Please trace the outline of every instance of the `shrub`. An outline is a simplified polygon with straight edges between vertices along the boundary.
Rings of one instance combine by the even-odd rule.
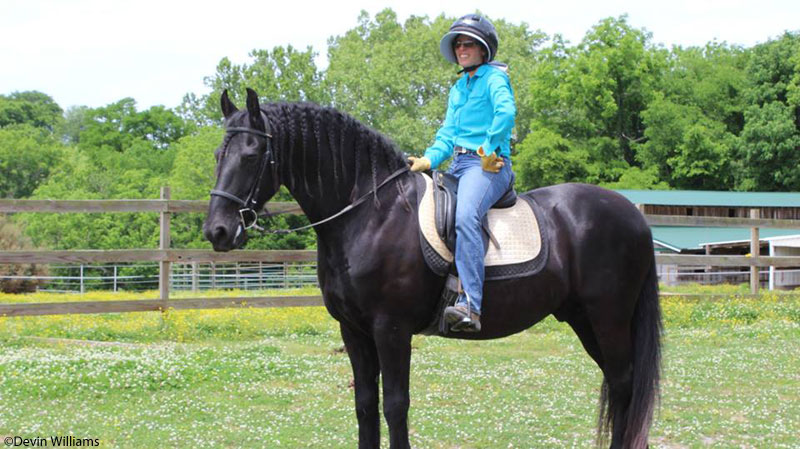
[[[47,274],[46,268],[40,265],[32,264],[0,264],[0,291],[7,293],[17,293],[32,292],[36,290],[36,287],[44,283],[43,280],[19,279],[9,278],[9,277],[32,276],[42,276]],[[4,216],[0,215],[0,251],[21,250],[31,249],[33,246],[30,240],[26,237],[18,226]]]

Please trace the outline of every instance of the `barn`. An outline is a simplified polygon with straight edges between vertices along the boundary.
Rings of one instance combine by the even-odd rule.
[[[728,217],[749,218],[751,209],[758,209],[760,218],[800,220],[800,193],[790,192],[735,192],[675,190],[665,191],[631,190],[616,190],[640,208],[645,214],[683,216]],[[665,226],[651,226],[656,252],[666,253],[723,255],[750,253],[750,229],[743,228]],[[718,269],[713,267],[691,267],[660,264],[659,271],[662,282],[668,285],[681,282],[724,283],[742,283],[749,281],[749,271],[746,267]],[[774,256],[800,255],[800,229],[759,228],[760,254]],[[760,274],[760,282],[771,289],[786,289],[800,286],[800,267],[776,269],[772,267],[769,271]]]

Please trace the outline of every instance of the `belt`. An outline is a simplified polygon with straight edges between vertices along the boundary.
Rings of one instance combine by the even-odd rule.
[[[453,151],[454,151],[455,154],[466,154],[472,152],[474,153],[474,151],[463,147],[461,146],[455,146]]]

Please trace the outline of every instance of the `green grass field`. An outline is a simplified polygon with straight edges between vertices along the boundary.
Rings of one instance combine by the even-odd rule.
[[[0,436],[45,437],[70,434],[79,438],[99,438],[102,447],[183,447],[354,448],[357,438],[350,368],[334,323],[321,308],[192,311],[15,318],[0,318]],[[651,448],[800,448],[800,295],[766,295],[750,300],[729,294],[717,299],[663,298],[666,329],[661,407],[651,432]],[[412,366],[411,444],[417,448],[593,448],[600,373],[568,327],[550,318],[528,331],[499,341],[467,342],[415,336]],[[62,300],[66,298],[25,298],[0,296],[0,302]]]

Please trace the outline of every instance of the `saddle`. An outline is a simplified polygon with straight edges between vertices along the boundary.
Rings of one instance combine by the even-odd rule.
[[[455,251],[456,232],[455,227],[455,219],[459,178],[452,174],[433,171],[435,221],[436,231],[451,253]],[[517,199],[517,195],[511,182],[511,188],[491,207],[495,209],[503,209],[515,206]],[[484,244],[487,244],[486,238],[492,241],[496,248],[499,248],[499,244],[492,234],[488,225],[488,215],[483,217],[482,224],[484,231]]]
[[[485,257],[485,281],[490,282],[533,276],[543,268],[548,258],[547,228],[542,226],[544,212],[532,195],[528,194],[518,197],[512,188],[488,212],[483,221]],[[446,278],[434,316],[430,323],[421,333],[428,335],[448,335],[450,331],[443,315],[444,308],[455,303],[460,287],[455,268],[455,216],[457,192],[457,180],[454,176],[433,171],[433,179],[424,173],[416,175],[420,245],[426,265],[437,275]]]

